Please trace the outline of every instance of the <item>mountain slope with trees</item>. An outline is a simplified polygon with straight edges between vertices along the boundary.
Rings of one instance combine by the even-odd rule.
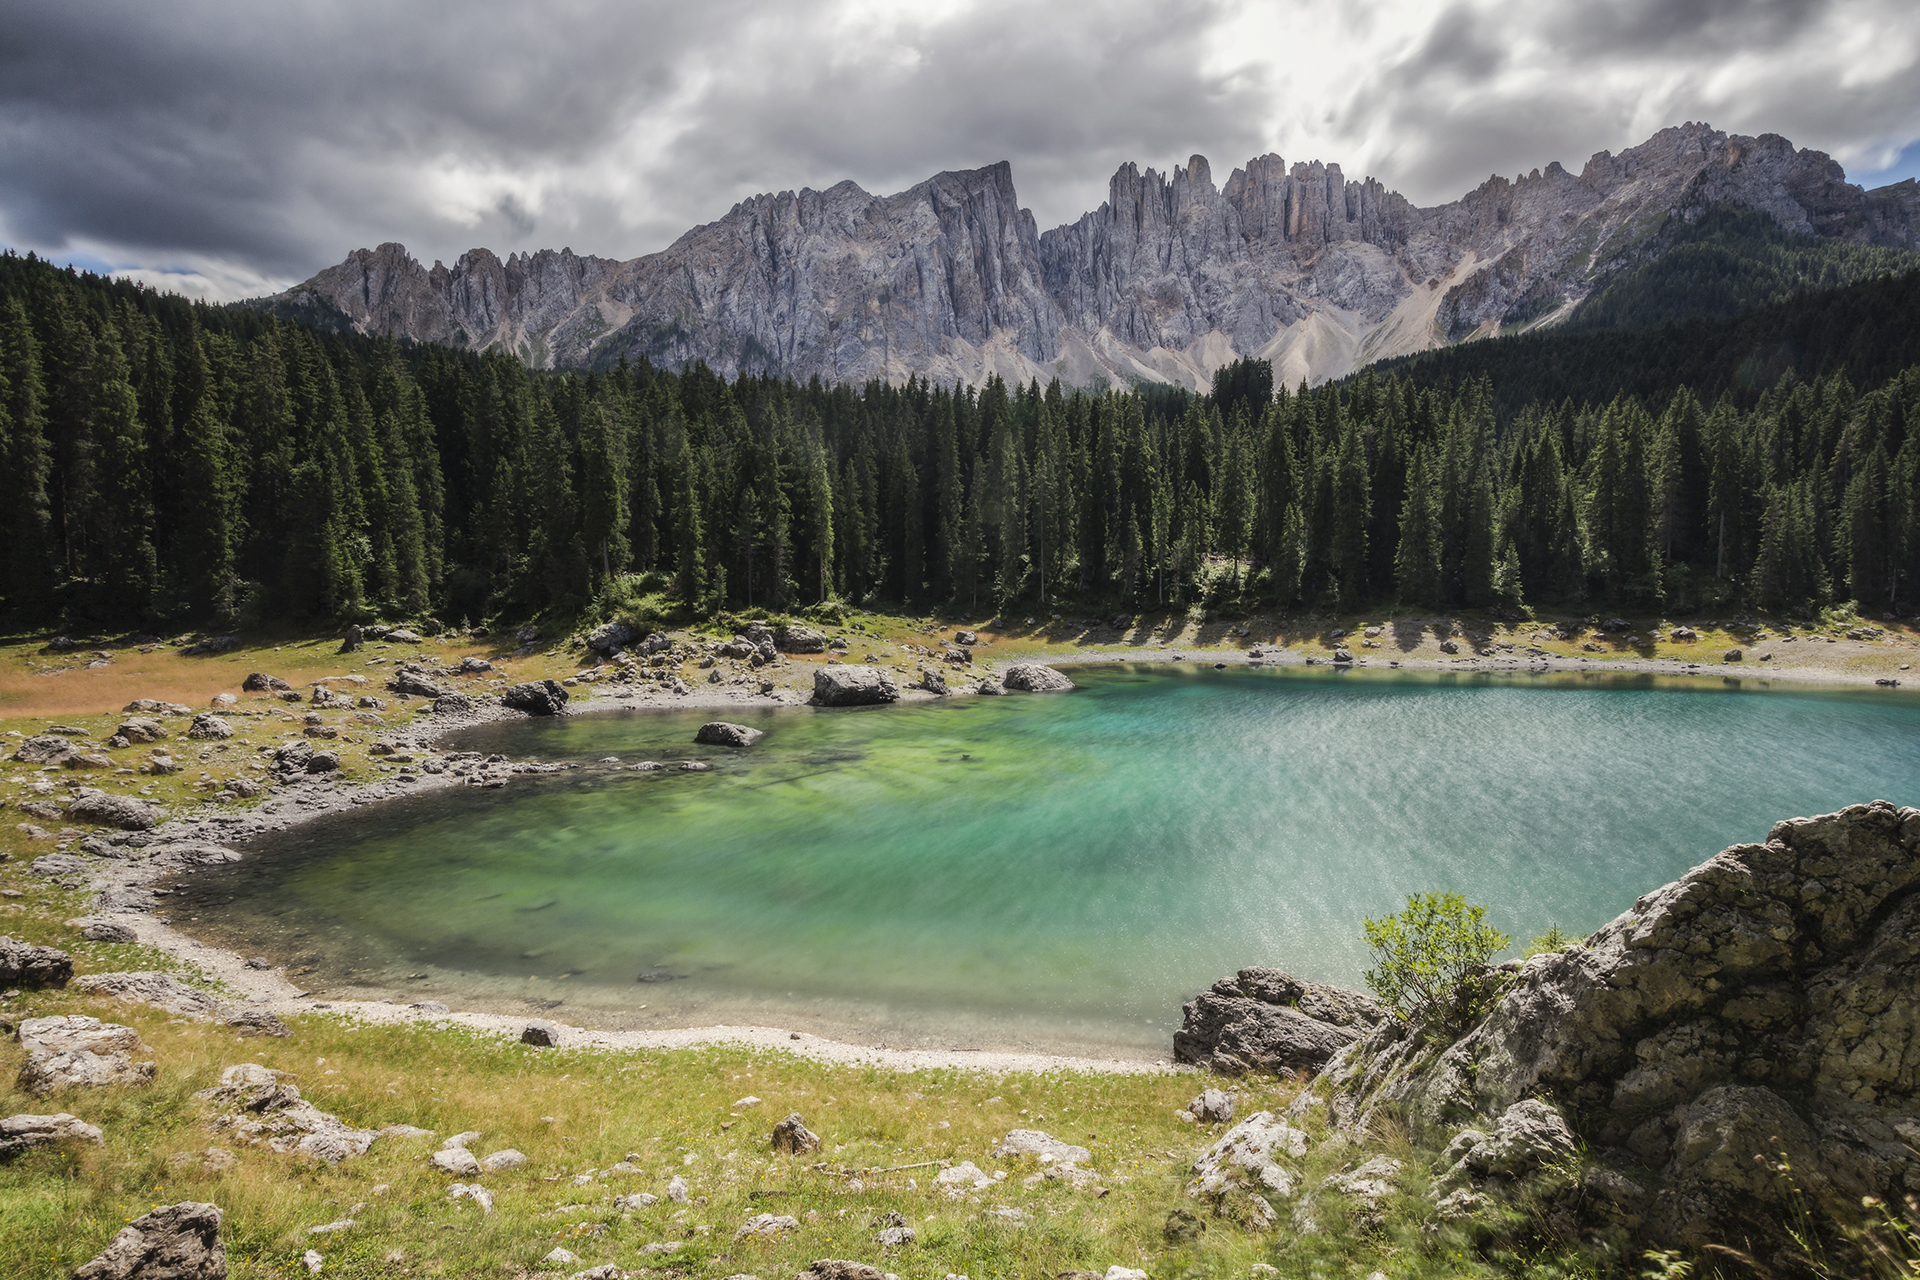
[[[1051,385],[829,385],[622,364],[604,373],[532,372],[518,358],[326,333],[240,309],[209,308],[9,255],[0,259],[0,437],[7,539],[0,593],[20,626],[80,621],[139,630],[165,622],[436,616],[450,622],[641,601],[651,610],[798,609],[832,598],[966,609],[1404,603],[1423,607],[1611,603],[1673,610],[1735,599],[1779,609],[1849,598],[1872,610],[1903,609],[1920,573],[1920,357],[1897,371],[1883,349],[1832,348],[1832,363],[1767,386],[1648,384],[1645,371],[1619,364],[1613,390],[1502,406],[1501,384],[1482,376],[1429,378],[1420,365],[1308,391],[1273,390],[1270,365],[1248,360],[1223,368],[1204,397],[1169,388],[1097,393]],[[1895,352],[1902,309],[1920,283],[1913,276],[1802,300],[1807,326],[1873,306]],[[1697,352],[1679,351],[1662,367],[1685,374]]]

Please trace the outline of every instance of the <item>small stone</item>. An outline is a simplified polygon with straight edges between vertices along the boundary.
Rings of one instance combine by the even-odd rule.
[[[684,1204],[689,1202],[689,1187],[683,1176],[676,1175],[670,1180],[667,1190],[667,1199],[673,1203]]]
[[[529,1162],[529,1158],[519,1151],[509,1148],[492,1153],[480,1160],[480,1167],[487,1172],[495,1172],[523,1167]]]
[[[821,1139],[806,1127],[800,1113],[792,1113],[774,1126],[771,1137],[772,1146],[775,1151],[790,1154],[802,1154],[817,1151],[821,1145]]]

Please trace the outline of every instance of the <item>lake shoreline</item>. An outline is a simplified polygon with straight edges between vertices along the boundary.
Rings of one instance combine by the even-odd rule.
[[[664,1029],[594,1028],[589,1007],[586,1026],[564,1028],[562,1044],[611,1049],[665,1048],[722,1043],[749,1043],[839,1062],[858,1062],[904,1070],[935,1066],[992,1070],[1161,1071],[1172,1069],[1167,1062],[1017,1050],[885,1049],[780,1028],[721,1025]],[[156,911],[101,911],[99,915],[133,927],[141,943],[155,947],[238,993],[251,1006],[285,1014],[325,1007],[340,1015],[377,1022],[447,1019],[513,1038],[531,1018],[557,1019],[537,1010],[523,1015],[470,1008],[449,1013],[423,1012],[382,999],[325,999],[300,990],[283,970],[249,968],[239,952],[203,942]],[[158,830],[156,843],[210,843],[241,850],[351,808],[472,783],[449,772],[423,773],[405,785],[390,778],[347,783],[302,777],[253,809],[170,821]],[[1454,661],[1365,659],[1352,665],[1358,671],[1511,677],[1535,674],[1651,675],[1693,683],[1733,671],[1675,670],[1672,662],[1487,659],[1479,657]],[[570,715],[609,714],[618,710],[749,711],[806,705],[790,686],[767,697],[734,689],[674,695],[649,688],[577,700]],[[1142,652],[1095,652],[1016,659],[1066,667],[1136,663],[1289,668],[1333,665],[1293,651],[1257,656],[1241,651],[1191,652],[1170,646]],[[111,862],[95,870],[95,889],[137,892],[194,872],[194,865],[170,854],[156,860]],[[527,718],[496,704],[454,717],[420,717],[391,735],[426,751],[473,727]],[[1748,669],[1738,672],[1740,682],[1856,689],[1867,681],[1831,671],[1789,668],[1761,673]],[[923,703],[938,700],[922,690],[903,690],[902,702]],[[782,675],[805,677],[813,663],[784,663]],[[978,663],[982,669],[1003,668],[1008,661]]]

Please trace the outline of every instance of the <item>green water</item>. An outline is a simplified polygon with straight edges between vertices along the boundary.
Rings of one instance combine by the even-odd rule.
[[[1920,699],[1877,691],[1812,692],[1589,675],[1505,678],[1398,673],[1112,666],[1077,670],[1070,695],[981,698],[863,711],[737,711],[769,736],[747,753],[690,745],[703,713],[621,713],[493,726],[465,734],[458,747],[589,763],[577,772],[424,796],[332,818],[194,883],[198,931],[317,968],[304,982],[415,999],[453,994],[502,1004],[559,999],[633,1025],[769,1022],[896,1044],[1011,1045],[1163,1055],[1182,1000],[1233,968],[1269,963],[1312,978],[1357,985],[1366,962],[1359,921],[1395,909],[1407,893],[1442,887],[1489,904],[1496,924],[1521,940],[1555,924],[1584,934],[1727,844],[1763,838],[1773,821],[1873,798],[1920,802]],[[593,763],[610,754],[624,761],[706,759],[713,772],[640,774]]]

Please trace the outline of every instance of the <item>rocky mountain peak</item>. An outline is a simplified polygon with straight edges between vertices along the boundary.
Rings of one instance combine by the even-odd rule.
[[[853,183],[753,196],[659,252],[625,262],[549,249],[501,258],[480,247],[428,271],[395,243],[360,251],[262,306],[331,311],[355,329],[479,349],[506,349],[539,366],[583,366],[625,355],[672,363],[700,358],[727,376],[750,370],[855,381],[920,377],[978,382],[988,375],[1206,385],[1214,369],[1242,355],[1271,359],[1285,384],[1340,376],[1371,360],[1557,320],[1617,269],[1635,264],[1669,217],[1696,218],[1717,204],[1762,212],[1790,231],[1920,251],[1920,183],[1862,192],[1829,157],[1770,134],[1744,138],[1689,121],[1618,153],[1595,152],[1576,177],[1557,162],[1512,178],[1495,174],[1453,203],[1421,209],[1373,178],[1350,182],[1338,164],[1255,156],[1217,187],[1204,155],[1164,173],[1129,162],[1116,168],[1101,207],[1043,234],[1019,203],[1009,162],[943,173],[894,196],[875,196]]]

